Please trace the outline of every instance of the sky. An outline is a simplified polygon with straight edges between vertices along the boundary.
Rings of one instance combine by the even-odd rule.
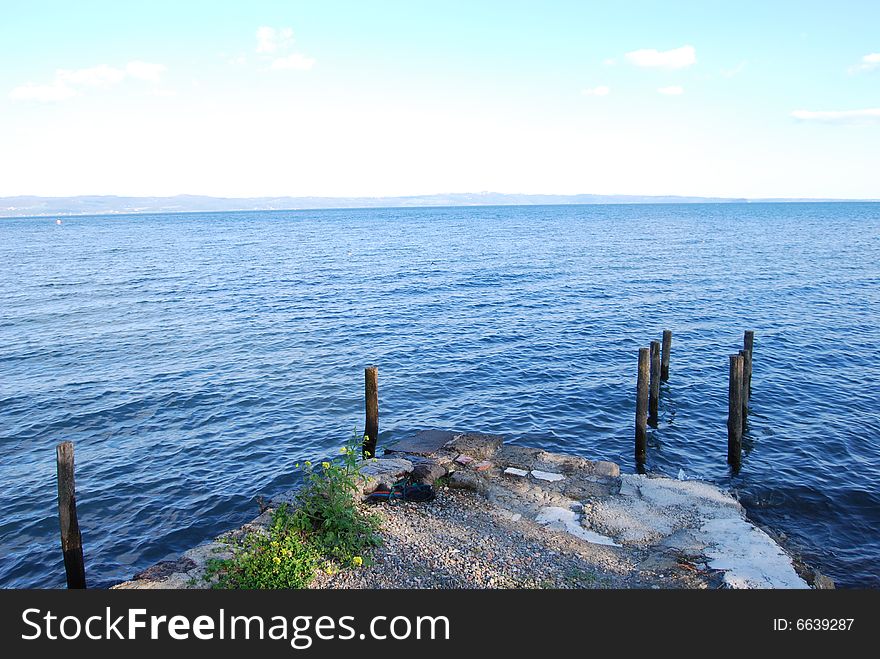
[[[595,2],[439,1],[307,2],[287,1],[15,2],[0,0],[0,196],[134,195],[291,196],[392,196],[460,192],[868,198],[880,197],[880,1]]]

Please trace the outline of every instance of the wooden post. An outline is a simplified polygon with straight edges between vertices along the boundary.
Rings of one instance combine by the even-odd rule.
[[[743,355],[730,355],[729,374],[729,399],[728,422],[728,463],[735,467],[740,466],[742,446],[742,432],[743,428],[742,413],[743,369]]]
[[[656,341],[651,341],[650,346],[650,374],[649,397],[649,417],[648,422],[652,427],[656,428],[658,424],[658,415],[660,384],[660,373],[661,369],[660,352],[660,342]]]
[[[662,337],[662,347],[661,370],[661,381],[667,381],[669,377],[669,371],[670,355],[672,339],[672,332],[664,329]]]
[[[366,415],[362,454],[365,459],[375,457],[376,448],[378,433],[378,398],[377,367],[371,365],[365,369],[365,409]]]
[[[646,425],[648,412],[649,382],[649,348],[640,348],[638,356],[638,367],[637,390],[635,436],[635,459],[637,463],[642,464],[646,461],[647,445],[647,430]]]
[[[748,354],[748,360],[746,364],[744,364],[744,382],[750,397],[751,386],[752,364],[752,359],[754,339],[754,331],[744,331],[744,352]],[[749,403],[747,399],[745,403]]]
[[[743,371],[742,394],[742,423],[743,431],[745,431],[747,423],[747,419],[749,411],[750,389],[749,382],[749,378],[751,371],[751,361],[752,357],[750,352],[746,350],[741,350],[739,354],[743,357]]]
[[[86,589],[85,573],[81,535],[77,518],[75,492],[74,457],[74,446],[72,442],[62,442],[56,446],[57,468],[58,504],[62,548],[66,573],[67,585],[69,589]]]

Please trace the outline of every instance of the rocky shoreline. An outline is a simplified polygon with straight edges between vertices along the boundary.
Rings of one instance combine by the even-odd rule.
[[[389,486],[403,478],[434,485],[437,497],[429,502],[394,501],[371,506],[382,518],[382,546],[373,552],[368,567],[317,575],[312,588],[810,588],[802,574],[810,576],[773,538],[746,518],[744,509],[733,497],[708,483],[619,473],[618,465],[504,443],[498,435],[425,430],[386,449],[383,457],[362,462],[360,488],[364,499],[381,486]],[[163,561],[114,588],[209,588],[202,577],[207,559],[228,556],[227,546],[219,540],[189,550],[175,561]],[[295,500],[293,490],[273,499],[268,510],[230,535],[255,531],[267,525],[274,507]],[[812,587],[834,587],[820,574]]]

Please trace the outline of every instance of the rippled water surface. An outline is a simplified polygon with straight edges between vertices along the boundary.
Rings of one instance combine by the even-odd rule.
[[[58,587],[64,584],[57,523],[54,444],[65,439],[76,442],[78,503],[90,583],[108,585],[255,516],[255,495],[271,495],[296,484],[295,461],[332,453],[363,424],[363,365],[379,365],[381,444],[427,426],[503,433],[510,440],[617,462],[631,472],[637,350],[669,328],[674,332],[670,380],[662,389],[660,426],[649,438],[650,470],[702,478],[736,490],[753,517],[788,536],[790,544],[842,585],[880,587],[880,417],[877,406],[880,377],[880,204],[733,204],[713,205],[517,207],[324,211],[82,217],[1,219],[0,230],[0,587]],[[727,356],[740,348],[744,329],[756,331],[751,419],[742,473],[731,477],[726,464]]]

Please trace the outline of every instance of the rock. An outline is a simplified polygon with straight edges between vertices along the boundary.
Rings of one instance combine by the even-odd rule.
[[[594,461],[591,468],[594,475],[601,476],[605,476],[615,478],[620,476],[620,471],[619,466],[615,463],[607,461]]]
[[[503,473],[507,475],[522,477],[527,476],[529,472],[526,470],[513,467],[507,467]]]
[[[423,430],[410,437],[404,439],[397,442],[386,449],[386,453],[406,453],[429,456],[440,450],[445,446],[456,436],[455,433],[449,431],[429,430]]]
[[[485,460],[491,458],[501,447],[503,443],[503,437],[498,435],[494,435],[479,433],[464,433],[456,435],[452,441],[446,445],[461,453],[464,453],[478,460]]]
[[[487,460],[482,461],[476,464],[472,467],[475,471],[480,472],[487,471],[492,468],[493,464]]]
[[[485,480],[477,474],[466,471],[457,471],[450,474],[448,484],[449,488],[472,490],[477,492],[483,494],[487,491],[487,486]]]
[[[269,502],[269,507],[276,508],[284,504],[292,505],[296,503],[297,500],[298,488],[292,488],[294,489],[287,490],[273,497]]]
[[[621,483],[619,478],[595,476],[587,476],[573,475],[555,485],[568,497],[575,500],[581,500],[589,498],[603,498],[619,493]]]
[[[550,472],[546,472],[539,470],[532,470],[531,475],[536,478],[541,480],[553,482],[562,480],[565,478],[562,474]]]
[[[427,461],[414,465],[412,473],[412,479],[417,483],[428,484],[432,484],[438,479],[446,475],[447,469],[438,463]]]
[[[197,567],[196,562],[185,556],[173,561],[168,560],[160,562],[134,575],[133,580],[144,580],[155,581],[165,579],[173,574],[187,572]]]
[[[814,571],[813,578],[813,587],[816,589],[835,589],[835,584],[833,580],[829,577],[817,571]]]
[[[458,464],[466,466],[475,461],[474,458],[464,454],[460,454],[455,458],[454,462]]]
[[[412,472],[414,467],[411,461],[401,458],[374,458],[361,463],[359,469],[361,491],[365,496],[375,491],[380,483],[392,484],[405,475]]]
[[[534,448],[517,445],[505,444],[496,451],[494,461],[532,470],[536,469],[556,473],[560,473],[567,477],[578,475],[589,475],[609,477],[619,477],[620,473],[619,467],[616,463],[605,461],[592,461],[581,457],[554,453]]]

